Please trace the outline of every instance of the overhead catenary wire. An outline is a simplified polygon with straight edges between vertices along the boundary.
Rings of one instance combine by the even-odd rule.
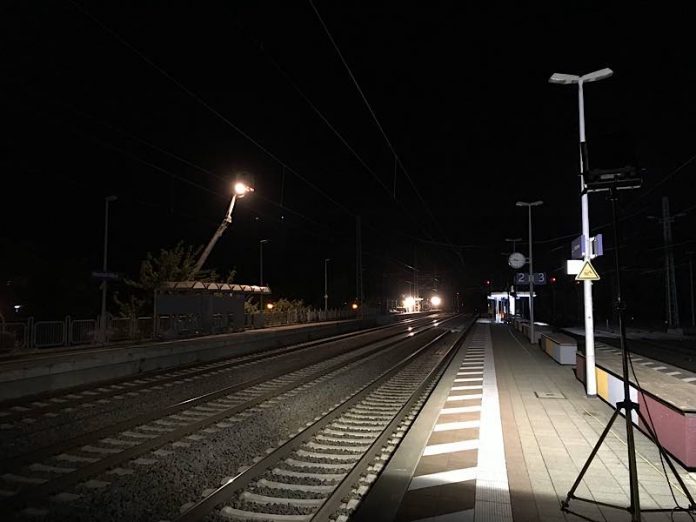
[[[270,54],[266,49],[260,48],[261,51],[273,65],[278,72],[283,76],[302,99],[306,102],[313,111],[322,121],[337,137],[341,142],[351,153],[363,167],[378,183],[385,191],[388,195],[392,195],[392,191],[350,144],[346,139],[316,105],[302,90],[290,76]],[[410,218],[416,226],[420,227],[423,232],[429,239],[434,240],[431,234],[423,227],[423,223],[415,218],[403,205],[400,200],[396,199],[394,191],[394,200],[406,216]]]
[[[84,117],[96,122],[121,135],[129,138],[158,152],[170,158],[180,162],[196,170],[211,176],[220,181],[225,182],[229,181],[226,177],[216,173],[179,155],[161,147],[129,131],[127,131],[83,111],[68,105],[63,105],[68,109]],[[281,192],[281,201],[277,203],[271,199],[266,197],[261,194],[255,193],[255,197],[264,201],[271,205],[276,206],[304,220],[313,225],[328,231],[326,226],[312,219],[298,211],[284,205]]]
[[[440,231],[446,242],[451,244],[451,242],[425,200],[419,190],[399,156],[388,137],[375,112],[366,97],[355,76],[337,44],[324,20],[314,4],[313,0],[308,0],[323,29],[339,57],[343,65],[351,79],[355,87],[371,115],[373,120],[381,133],[401,170],[428,214]],[[452,244],[453,249],[463,264],[463,259],[460,252],[455,249]]]
[[[171,82],[187,95],[193,99],[207,110],[236,131],[270,158],[333,204],[351,216],[356,216],[355,212],[339,202],[315,184],[290,166],[257,140],[208,103],[200,96],[190,89],[143,53],[114,30],[88,11],[85,7],[75,0],[69,0],[77,9],[129,50]]]
[[[77,136],[121,155],[135,162],[139,163],[168,177],[227,202],[229,198],[227,194],[221,193],[201,184],[180,175],[151,161],[145,159],[133,152],[97,136],[92,132],[86,133],[70,125],[66,125],[57,121],[48,120],[54,125],[67,130]],[[61,107],[99,124],[119,134],[153,149],[188,166],[226,182],[225,178],[172,152],[162,148],[128,131],[122,129],[69,105],[60,104]],[[333,232],[323,225],[288,207],[280,207],[322,230],[322,234],[314,233],[306,227],[297,227],[302,232],[313,237],[319,237],[325,239],[333,239]],[[174,212],[179,216],[211,223],[217,223],[209,218],[179,212]],[[257,193],[254,197],[276,206],[280,206],[275,202]],[[162,207],[152,203],[142,201],[133,196],[133,200],[150,207]],[[36,115],[37,111],[35,107],[27,108]],[[258,214],[264,215],[257,210]]]

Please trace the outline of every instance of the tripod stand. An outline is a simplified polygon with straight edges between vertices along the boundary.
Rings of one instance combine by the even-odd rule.
[[[624,397],[622,401],[617,403],[613,414],[593,449],[565,499],[561,504],[562,511],[574,514],[586,520],[592,520],[570,510],[570,500],[577,500],[601,506],[625,510],[631,513],[631,522],[641,522],[641,509],[639,495],[639,487],[632,416],[635,411],[648,432],[647,436],[657,447],[661,456],[668,465],[670,469],[688,500],[689,504],[687,508],[678,507],[646,509],[642,512],[679,512],[696,513],[696,503],[676,469],[672,461],[659,442],[653,428],[652,423],[648,423],[639,409],[639,405],[631,400],[628,367],[628,349],[626,345],[626,335],[623,315],[626,307],[622,300],[621,285],[621,275],[619,257],[618,227],[617,212],[618,188],[616,184],[605,184],[597,190],[608,191],[611,202],[613,236],[615,248],[616,287],[617,293],[616,308],[618,316],[622,362],[622,372]],[[630,505],[626,507],[576,496],[575,493],[592,462],[614,423],[617,419],[622,409],[624,411],[626,427],[629,471]],[[632,186],[624,188],[638,188]]]

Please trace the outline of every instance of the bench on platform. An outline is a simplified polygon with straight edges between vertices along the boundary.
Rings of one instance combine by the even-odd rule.
[[[553,359],[560,364],[575,365],[576,361],[577,343],[575,339],[562,333],[545,331],[541,333],[539,343],[542,349]]]
[[[529,339],[531,344],[538,344],[540,340],[540,334],[550,331],[550,327],[548,325],[540,324],[535,321],[534,335],[534,339],[531,338],[530,330],[531,330],[529,321],[525,321],[527,322],[521,323],[521,331],[523,335]]]
[[[520,332],[522,331],[522,326],[523,324],[529,322],[525,319],[523,319],[517,316],[512,319],[514,329]]]

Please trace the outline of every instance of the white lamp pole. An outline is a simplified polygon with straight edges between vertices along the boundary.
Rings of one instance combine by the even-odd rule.
[[[102,343],[106,343],[107,320],[106,316],[107,288],[108,284],[107,279],[103,279],[102,284],[101,309],[100,322],[100,334]],[[105,198],[105,209],[104,230],[103,263],[102,270],[105,274],[107,271],[108,236],[108,234],[109,203],[116,200],[118,198],[112,195]]]
[[[597,81],[613,76],[613,70],[606,68],[580,76],[558,73],[554,73],[549,79],[550,83],[566,85],[578,84],[579,133],[580,145],[580,167],[582,230],[584,241],[584,260],[588,262],[591,258],[591,250],[589,216],[588,196],[585,191],[584,174],[589,168],[587,157],[587,148],[585,132],[584,99],[583,84]],[[583,283],[584,297],[584,303],[586,382],[586,395],[591,396],[596,396],[597,390],[595,366],[594,326],[592,292],[592,281],[586,279]]]
[[[326,316],[328,308],[328,282],[327,269],[327,265],[330,260],[331,259],[327,258],[324,261],[324,306],[325,316]]]
[[[270,240],[264,239],[259,241],[259,287],[263,287],[264,283],[263,274],[263,245]],[[260,296],[260,312],[264,314],[263,301],[263,292]]]
[[[534,343],[535,336],[534,299],[533,265],[532,217],[532,207],[542,205],[544,201],[535,201],[530,203],[518,201],[516,205],[521,207],[525,206],[528,207],[528,226],[529,248],[529,260],[528,264],[529,268],[529,300],[530,322],[530,342]]]

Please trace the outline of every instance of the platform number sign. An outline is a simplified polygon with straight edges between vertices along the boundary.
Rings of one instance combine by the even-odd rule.
[[[519,272],[515,274],[515,285],[528,285],[530,281],[529,274],[524,272]],[[534,285],[547,285],[547,277],[545,273],[532,273],[532,280]]]
[[[547,278],[545,273],[534,273],[533,276],[533,283],[536,285],[546,285],[547,283]]]

